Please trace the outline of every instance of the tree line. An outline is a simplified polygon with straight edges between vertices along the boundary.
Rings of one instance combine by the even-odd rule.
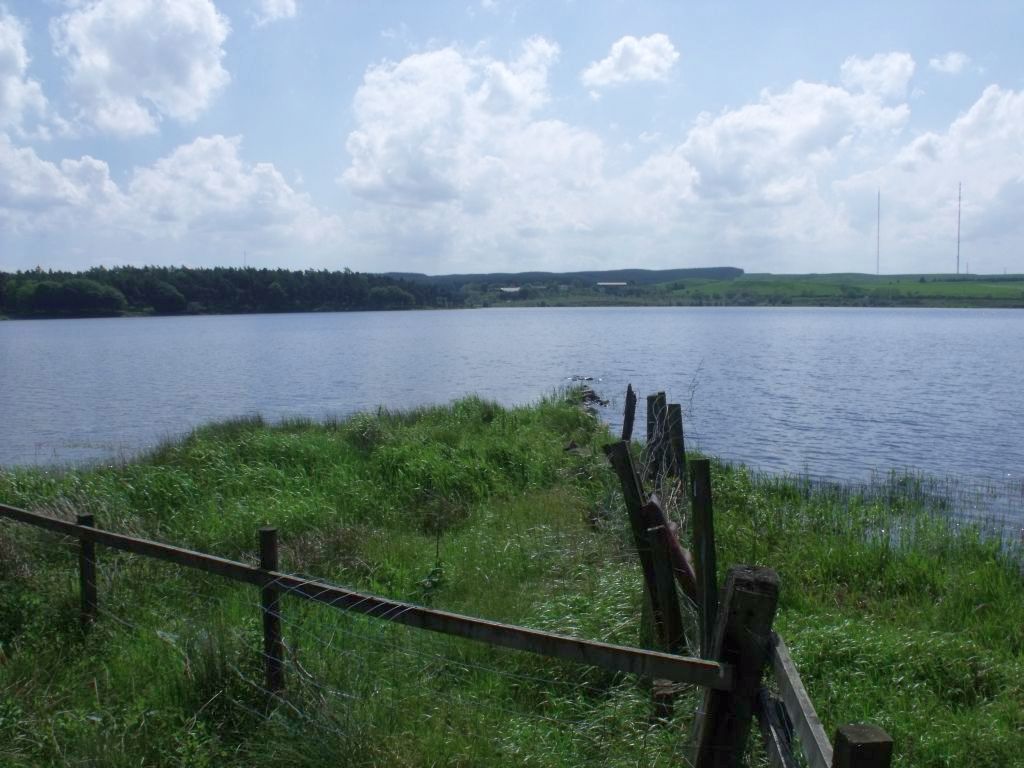
[[[114,316],[122,314],[184,314],[415,309],[461,306],[464,300],[456,290],[381,275],[344,271],[238,268],[128,267],[96,267],[81,273],[37,270],[11,273],[0,272],[0,313],[22,317],[42,316],[49,317]]]

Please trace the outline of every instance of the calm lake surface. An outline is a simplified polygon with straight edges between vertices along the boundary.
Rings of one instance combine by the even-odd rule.
[[[907,468],[939,476],[956,475],[971,481],[1020,482],[1024,466],[1024,310],[796,308],[526,308],[516,309],[22,321],[0,322],[0,465],[63,464],[121,459],[205,422],[259,412],[268,418],[338,416],[383,405],[395,409],[450,400],[470,392],[507,404],[528,403],[566,383],[572,375],[594,376],[593,387],[611,402],[604,416],[618,426],[627,382],[642,395],[660,389],[685,407],[687,438],[707,452],[769,470],[864,481],[875,471]]]

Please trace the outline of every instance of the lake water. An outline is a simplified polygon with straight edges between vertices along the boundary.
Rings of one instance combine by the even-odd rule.
[[[642,395],[660,389],[685,407],[687,438],[708,452],[764,469],[863,481],[873,472],[907,468],[941,476],[958,475],[972,482],[1020,482],[1024,466],[1024,310],[806,308],[526,308],[477,310],[21,321],[0,322],[0,465],[79,463],[123,458],[205,422],[258,412],[269,418],[342,415],[383,405],[394,408],[445,402],[470,392],[508,404],[527,403],[581,375],[592,376],[594,389],[612,401],[605,418],[618,426],[627,382]]]

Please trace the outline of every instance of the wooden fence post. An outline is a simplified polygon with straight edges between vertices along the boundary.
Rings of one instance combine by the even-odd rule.
[[[834,740],[832,768],[890,768],[893,748],[892,740],[886,731],[876,726],[860,724],[850,724],[839,727]]]
[[[634,425],[637,400],[636,395],[630,383],[627,387],[621,440],[628,443],[631,439]]]
[[[771,631],[778,600],[779,580],[775,570],[751,566],[737,566],[730,569],[726,582],[712,649],[715,659],[734,666],[734,689],[729,692],[706,690],[702,707],[695,722],[693,764],[699,768],[739,768],[745,752],[763,673],[770,659]]]
[[[643,574],[648,605],[653,608],[656,637],[661,638],[665,636],[659,624],[656,612],[659,603],[654,562],[645,523],[643,490],[635,470],[627,442],[621,442],[605,445],[604,449],[614,470],[619,478],[634,541]]]
[[[96,619],[98,604],[96,577],[96,566],[95,543],[80,537],[79,542],[80,600],[81,598],[80,619],[81,625],[84,630],[88,629]],[[90,514],[76,514],[76,525],[87,527],[94,527],[94,516]]]
[[[656,497],[652,497],[641,510],[646,536],[646,545],[651,553],[656,588],[657,604],[653,607],[659,616],[664,635],[659,639],[666,651],[675,654],[680,654],[685,645],[685,634],[676,586],[669,540],[671,533],[667,525],[665,516]]]
[[[670,474],[685,481],[687,469],[684,440],[681,404],[668,404],[667,409],[667,418],[669,461]]]
[[[279,589],[269,584],[261,588],[261,598],[263,623],[266,688],[275,693],[284,689],[284,671],[283,667],[284,651],[280,622]],[[266,526],[259,529],[260,567],[266,571],[278,571],[278,551],[277,528]]]
[[[690,481],[693,548],[696,564],[699,603],[698,603],[701,631],[701,649],[703,658],[709,658],[714,640],[713,633],[717,622],[718,604],[717,566],[710,468],[710,462],[707,458],[690,461]]]
[[[647,460],[652,469],[652,476],[656,485],[660,482],[665,473],[668,448],[667,413],[666,396],[665,392],[658,392],[647,397]]]
[[[661,630],[658,641],[664,651],[675,654],[681,654],[685,648],[686,640],[673,569],[670,540],[672,534],[663,511],[656,497],[652,497],[641,510],[643,518],[647,542],[654,568],[656,605],[652,606],[655,617],[655,626]],[[667,681],[653,680],[654,717],[666,721],[672,717],[677,686]]]
[[[657,438],[657,403],[658,393],[647,395],[646,401],[647,405],[646,416],[646,442],[649,454]]]
[[[677,526],[667,518],[656,496],[652,496],[650,506],[652,518],[651,527],[659,529],[663,528],[666,533],[664,540],[669,552],[670,561],[678,586],[683,592],[695,605],[698,601],[699,596],[696,572],[690,552],[682,547],[677,535]]]

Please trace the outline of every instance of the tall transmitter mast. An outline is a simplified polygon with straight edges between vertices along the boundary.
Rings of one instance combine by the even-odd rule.
[[[876,236],[876,277],[880,272],[880,187],[877,194]]]
[[[960,251],[960,240],[961,218],[962,185],[962,182],[958,182],[958,205],[957,228],[957,249],[956,274],[959,275]]]

